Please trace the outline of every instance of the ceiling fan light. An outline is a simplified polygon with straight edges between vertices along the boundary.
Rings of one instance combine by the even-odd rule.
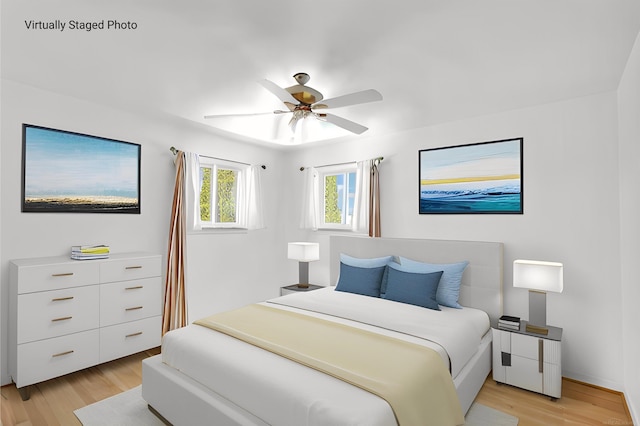
[[[310,76],[306,73],[297,73],[293,76],[300,85],[304,85],[310,80]]]

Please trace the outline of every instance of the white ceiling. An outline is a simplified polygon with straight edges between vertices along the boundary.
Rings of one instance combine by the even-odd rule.
[[[337,114],[371,128],[361,136],[339,136],[345,138],[380,135],[475,116],[607,91],[615,90],[640,27],[640,0],[417,0],[391,1],[363,0],[181,0],[120,0],[100,1],[74,0],[2,0],[1,66],[2,78],[123,109],[168,115],[242,134],[241,140],[292,143],[285,128],[273,139],[274,116],[241,118],[232,123],[222,120],[204,120],[203,115],[265,112],[283,108],[281,102],[256,82],[266,77],[284,88],[295,83],[292,74],[305,71],[311,75],[310,85],[329,98],[373,87],[382,93],[384,101],[333,110]],[[50,21],[89,21],[112,20],[136,22],[136,30],[26,30],[25,20]],[[263,121],[269,128],[251,136],[250,129],[258,129]]]

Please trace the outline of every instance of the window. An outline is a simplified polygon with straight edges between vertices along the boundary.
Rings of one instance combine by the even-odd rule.
[[[206,162],[207,158],[202,158],[200,162],[200,217],[203,227],[223,227],[236,228],[240,227],[239,220],[241,204],[240,190],[245,170],[224,162],[216,161]]]
[[[322,210],[320,217],[320,228],[342,228],[347,229],[351,228],[352,220],[354,209],[356,189],[356,163],[349,165],[343,165],[338,168],[331,168],[323,169],[320,173],[320,206]]]

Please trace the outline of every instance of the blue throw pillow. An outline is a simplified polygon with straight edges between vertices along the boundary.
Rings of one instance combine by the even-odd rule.
[[[426,273],[417,273],[401,271],[392,266],[387,267],[388,276],[387,289],[384,298],[390,300],[419,306],[435,310],[440,310],[436,297],[439,282],[443,272],[441,271]]]
[[[455,308],[462,308],[458,301],[462,277],[465,269],[469,262],[465,261],[448,264],[433,264],[420,262],[402,257],[400,257],[400,263],[403,271],[426,273],[439,271],[443,271],[437,291],[436,299],[440,305]]]
[[[385,266],[366,268],[350,266],[341,262],[340,267],[340,276],[335,290],[376,297],[380,297],[380,287]]]

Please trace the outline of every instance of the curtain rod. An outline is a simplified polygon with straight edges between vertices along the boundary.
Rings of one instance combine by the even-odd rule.
[[[328,167],[333,166],[344,165],[356,162],[354,161],[349,161],[351,162],[336,163],[332,164],[328,164],[317,166],[312,166],[317,168],[324,167]],[[373,160],[373,161],[378,163],[378,164],[383,161],[384,157],[377,157],[371,160]],[[301,166],[299,170],[303,171],[305,170],[305,166]]]
[[[238,161],[232,160],[216,157],[201,155],[203,157],[214,159],[231,162],[239,164],[248,165],[250,166],[251,164]],[[177,155],[178,151],[174,146],[170,147],[170,151],[174,154],[172,155]],[[260,165],[261,169],[266,169],[266,165]]]

